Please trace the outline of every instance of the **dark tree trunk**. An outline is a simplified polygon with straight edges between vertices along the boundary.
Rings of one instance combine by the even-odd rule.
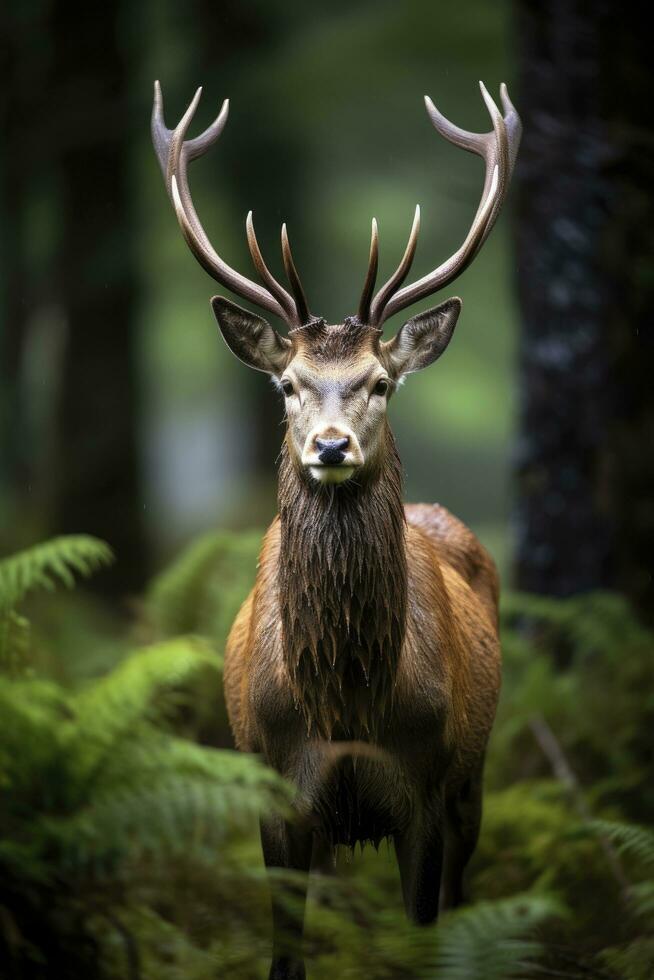
[[[60,0],[54,5],[51,29],[55,53],[54,88],[49,109],[59,126],[62,231],[58,259],[58,290],[67,325],[67,341],[61,390],[57,463],[54,479],[54,527],[61,532],[89,532],[107,539],[118,554],[115,568],[104,574],[98,586],[117,593],[141,588],[147,565],[142,517],[143,507],[137,449],[138,391],[135,351],[136,290],[134,240],[128,181],[131,139],[127,73],[115,4],[84,4]]]
[[[517,585],[522,589],[559,596],[605,586],[624,589],[643,609],[652,608],[654,536],[654,397],[651,319],[654,308],[654,216],[652,186],[654,167],[650,101],[654,71],[646,36],[637,17],[623,17],[615,4],[559,0],[537,3],[521,0],[517,4],[517,30],[521,77],[517,97],[525,129],[516,177],[518,286],[522,314],[520,435],[517,453]]]
[[[31,238],[34,209],[30,206],[46,183],[47,168],[34,140],[35,123],[42,111],[43,93],[47,88],[48,54],[46,45],[32,42],[43,33],[44,4],[34,3],[24,10],[8,9],[3,20],[3,72],[5,82],[0,93],[0,128],[2,133],[3,151],[0,162],[0,336],[0,549],[3,553],[23,544],[17,529],[24,523],[33,524],[34,496],[30,497],[35,475],[32,434],[29,422],[28,396],[22,378],[29,329],[39,305],[48,301],[47,284],[40,272],[43,249],[33,245]]]

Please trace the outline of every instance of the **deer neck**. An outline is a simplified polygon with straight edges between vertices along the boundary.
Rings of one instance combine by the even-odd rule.
[[[390,428],[380,472],[362,480],[337,486],[311,485],[295,468],[284,445],[280,467],[279,508],[281,527],[279,589],[284,654],[299,711],[303,711],[309,732],[324,737],[364,738],[373,735],[390,707],[398,659],[404,638],[407,596],[407,572],[401,466]]]

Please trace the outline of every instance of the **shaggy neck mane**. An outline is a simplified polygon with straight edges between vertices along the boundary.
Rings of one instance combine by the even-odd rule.
[[[339,486],[311,484],[293,465],[284,444],[280,468],[279,507],[281,527],[279,587],[284,653],[299,709],[305,714],[308,733],[325,738],[373,738],[391,703],[397,664],[405,632],[407,581],[401,467],[392,435],[389,429],[380,472],[358,483],[351,481]]]

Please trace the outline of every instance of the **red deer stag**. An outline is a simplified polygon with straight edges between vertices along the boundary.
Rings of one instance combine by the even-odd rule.
[[[446,350],[462,306],[457,297],[409,319],[391,340],[382,340],[382,325],[387,318],[449,284],[472,262],[489,234],[507,193],[522,128],[505,86],[501,87],[502,114],[482,84],[480,89],[492,121],[492,131],[479,135],[456,127],[426,98],[426,110],[435,129],[450,142],[484,158],[485,180],[480,203],[466,240],[448,260],[410,285],[403,285],[415,254],[419,225],[418,208],[403,259],[389,280],[374,294],[378,262],[377,226],[373,219],[368,270],[357,313],[332,326],[310,312],[283,225],[281,235],[283,261],[290,292],[272,275],[261,254],[250,212],[246,238],[261,285],[233,270],[212,247],[193,206],[186,168],[219,138],[228,116],[227,100],[213,124],[194,140],[185,138],[200,97],[200,89],[175,130],[165,128],[161,91],[156,83],[152,125],[154,145],[181,231],[196,259],[215,280],[288,324],[288,336],[281,335],[265,320],[219,296],[211,305],[228,348],[247,366],[272,375],[284,397],[287,423],[279,474],[279,513],[264,538],[255,584],[230,631],[225,660],[225,688],[229,715],[238,749],[258,754],[298,788],[298,818],[290,823],[264,814],[260,826],[266,866],[307,871],[333,857],[335,846],[393,838],[407,915],[418,923],[431,923],[441,910],[461,902],[463,870],[476,845],[480,823],[482,771],[501,681],[497,615],[498,579],[492,560],[470,530],[438,504],[402,505],[402,469],[387,417],[387,406],[404,375],[427,367]],[[300,947],[303,923],[273,891],[274,948],[271,978],[305,977]]]

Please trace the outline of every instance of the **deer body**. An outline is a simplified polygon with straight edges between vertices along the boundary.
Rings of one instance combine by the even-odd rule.
[[[237,748],[259,754],[297,787],[296,820],[261,815],[261,831],[265,865],[305,871],[333,862],[334,846],[394,839],[407,915],[420,924],[433,921],[440,910],[461,902],[463,870],[476,844],[480,823],[482,769],[499,690],[498,578],[490,557],[469,530],[439,505],[403,505],[401,468],[386,410],[402,378],[435,362],[448,346],[462,306],[457,297],[408,320],[390,341],[381,339],[384,319],[453,280],[472,260],[489,233],[506,193],[520,138],[520,121],[502,86],[503,117],[482,85],[494,129],[488,134],[467,133],[452,124],[426,99],[432,124],[452,142],[485,158],[486,174],[481,202],[468,235],[458,252],[431,273],[402,288],[415,252],[419,222],[418,208],[407,247],[396,272],[373,297],[378,259],[377,225],[373,220],[369,265],[357,315],[332,326],[310,313],[283,226],[282,253],[292,295],[272,276],[261,255],[250,213],[247,223],[249,249],[263,285],[256,284],[229,267],[212,248],[192,204],[186,166],[218,138],[227,118],[227,102],[210,128],[192,141],[184,139],[200,92],[174,132],[164,127],[160,89],[156,86],[152,137],[184,238],[210,275],[287,322],[289,336],[280,335],[267,321],[219,296],[211,301],[224,341],[241,362],[272,376],[284,397],[287,422],[279,475],[279,514],[264,538],[254,588],[239,613],[227,641],[224,690]],[[305,977],[299,946],[303,918],[283,901],[273,880],[273,979]]]
[[[497,577],[492,561],[471,533],[439,505],[403,505],[394,498],[386,519],[393,523],[381,548],[357,498],[367,490],[361,487],[344,503],[341,492],[320,495],[321,526],[301,515],[293,532],[308,541],[305,567],[282,547],[287,535],[282,516],[273,522],[264,541],[255,587],[235,621],[226,649],[225,686],[228,709],[238,748],[258,753],[298,787],[306,824],[322,843],[347,845],[416,833],[415,821],[429,820],[439,832],[447,811],[459,806],[463,790],[476,799],[486,743],[491,729],[500,682],[500,653],[497,632]],[[283,628],[289,605],[304,607],[308,586],[322,595],[318,622],[326,621],[329,632],[298,620],[292,636]],[[343,521],[344,508],[363,531],[334,545],[329,539],[332,520]],[[382,750],[379,757],[354,756],[333,757],[338,741],[370,743]],[[358,626],[346,617],[354,597],[360,617]],[[475,846],[477,817],[466,846]],[[330,546],[334,551],[331,567],[323,559]],[[397,564],[404,564],[407,575],[397,574]],[[439,897],[432,881],[433,900]]]

